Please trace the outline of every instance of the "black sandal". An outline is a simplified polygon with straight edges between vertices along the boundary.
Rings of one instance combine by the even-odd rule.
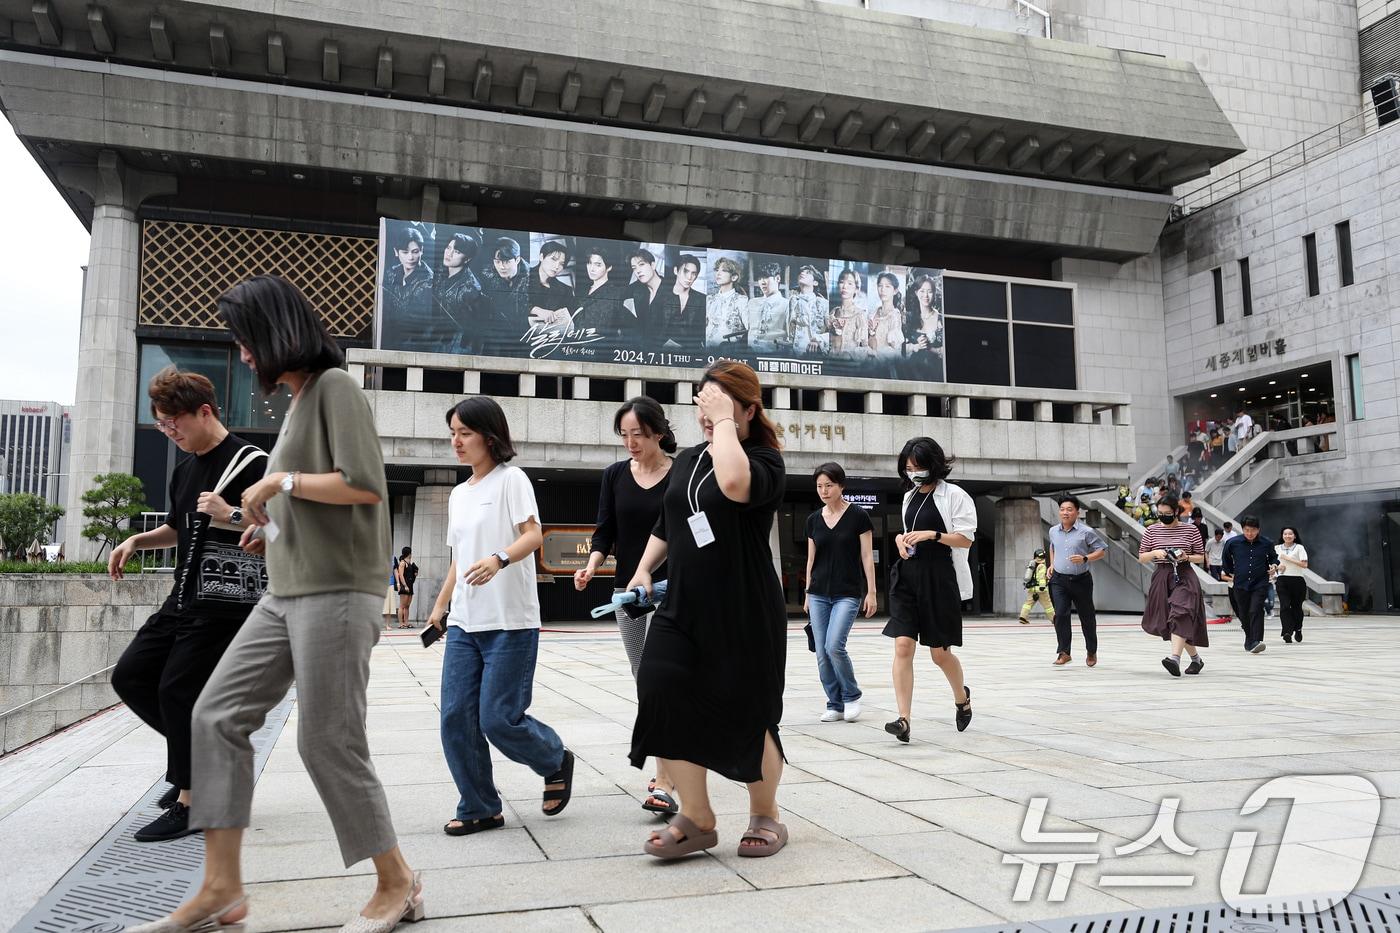
[[[964,702],[955,704],[957,710],[956,717],[956,725],[959,732],[965,731],[969,725],[972,719],[972,712],[970,696],[970,687],[965,684],[964,687],[966,698]]]
[[[566,749],[564,753],[564,759],[559,771],[545,779],[546,788],[543,794],[542,802],[542,812],[547,816],[555,816],[563,812],[571,798],[572,782],[574,767],[574,756],[572,752]],[[543,803],[548,803],[558,801],[558,806],[552,809],[544,807]],[[549,784],[563,784],[564,788],[554,790],[548,789]]]
[[[458,820],[450,821],[442,827],[445,834],[452,836],[465,836],[488,830],[502,828],[505,824],[503,815],[467,821]],[[459,825],[453,827],[452,823],[456,821]]]
[[[642,805],[643,810],[665,816],[670,816],[679,813],[680,807],[678,803],[670,793],[657,789],[651,791]],[[654,805],[653,800],[661,802]]]
[[[900,742],[907,743],[910,741],[910,725],[907,719],[900,717],[894,721],[886,724],[884,728],[886,732],[895,736]]]

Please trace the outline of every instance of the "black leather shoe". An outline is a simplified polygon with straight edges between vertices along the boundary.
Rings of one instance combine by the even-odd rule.
[[[137,842],[157,842],[178,839],[200,830],[189,828],[189,806],[176,802],[157,819],[135,833],[134,837]]]
[[[1203,659],[1198,655],[1192,659],[1184,673],[1190,675],[1198,675],[1205,665]]]
[[[170,808],[177,800],[180,793],[180,789],[172,785],[156,802],[157,807],[162,811]]]
[[[901,742],[908,743],[910,740],[910,724],[905,718],[901,717],[893,721],[885,724],[884,728],[886,732],[894,736]]]
[[[1293,635],[1294,641],[1297,643],[1302,643],[1302,633],[1301,629],[1294,632]]]
[[[955,704],[956,708],[956,725],[959,732],[965,731],[968,727],[972,719],[972,710],[970,696],[970,687],[965,684],[964,686],[966,698],[964,703]]]
[[[1292,643],[1292,637],[1291,633],[1283,633],[1282,638],[1285,643]]]
[[[1180,662],[1177,657],[1169,655],[1164,657],[1161,662],[1164,667],[1173,677],[1177,677],[1181,676]]]

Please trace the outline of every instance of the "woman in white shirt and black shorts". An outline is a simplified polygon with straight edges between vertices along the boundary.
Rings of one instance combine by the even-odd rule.
[[[970,494],[946,481],[954,462],[931,437],[917,437],[906,443],[898,458],[898,474],[905,493],[901,511],[903,532],[895,537],[896,557],[892,567],[888,603],[890,618],[883,633],[896,640],[893,675],[899,717],[884,728],[902,742],[910,741],[914,658],[918,643],[929,647],[933,660],[947,678],[955,702],[957,731],[965,731],[973,717],[969,689],[964,683],[962,665],[951,649],[962,644],[961,603],[972,596],[972,578],[967,556],[977,528],[976,509]]]

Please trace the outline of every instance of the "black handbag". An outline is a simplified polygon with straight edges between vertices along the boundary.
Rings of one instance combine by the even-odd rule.
[[[268,584],[266,558],[243,551],[239,544],[244,529],[227,523],[215,522],[209,514],[185,513],[184,520],[190,533],[190,548],[177,587],[177,605],[179,610],[224,615],[248,609],[262,597]],[[265,452],[251,444],[241,449],[230,462],[212,492],[220,495],[228,482],[255,459],[268,457]]]

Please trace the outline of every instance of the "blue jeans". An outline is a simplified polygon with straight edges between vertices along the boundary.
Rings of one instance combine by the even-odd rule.
[[[827,698],[827,709],[843,712],[845,704],[859,700],[862,695],[857,683],[852,664],[846,649],[847,638],[855,620],[861,601],[853,597],[828,597],[808,594],[807,599],[816,650],[819,676]]]
[[[538,629],[468,633],[456,626],[448,626],[441,685],[441,740],[447,762],[460,796],[455,818],[464,821],[490,818],[502,812],[502,804],[494,782],[488,742],[513,761],[526,765],[543,778],[553,774],[564,764],[564,746],[554,730],[525,713],[530,706],[539,635]]]

